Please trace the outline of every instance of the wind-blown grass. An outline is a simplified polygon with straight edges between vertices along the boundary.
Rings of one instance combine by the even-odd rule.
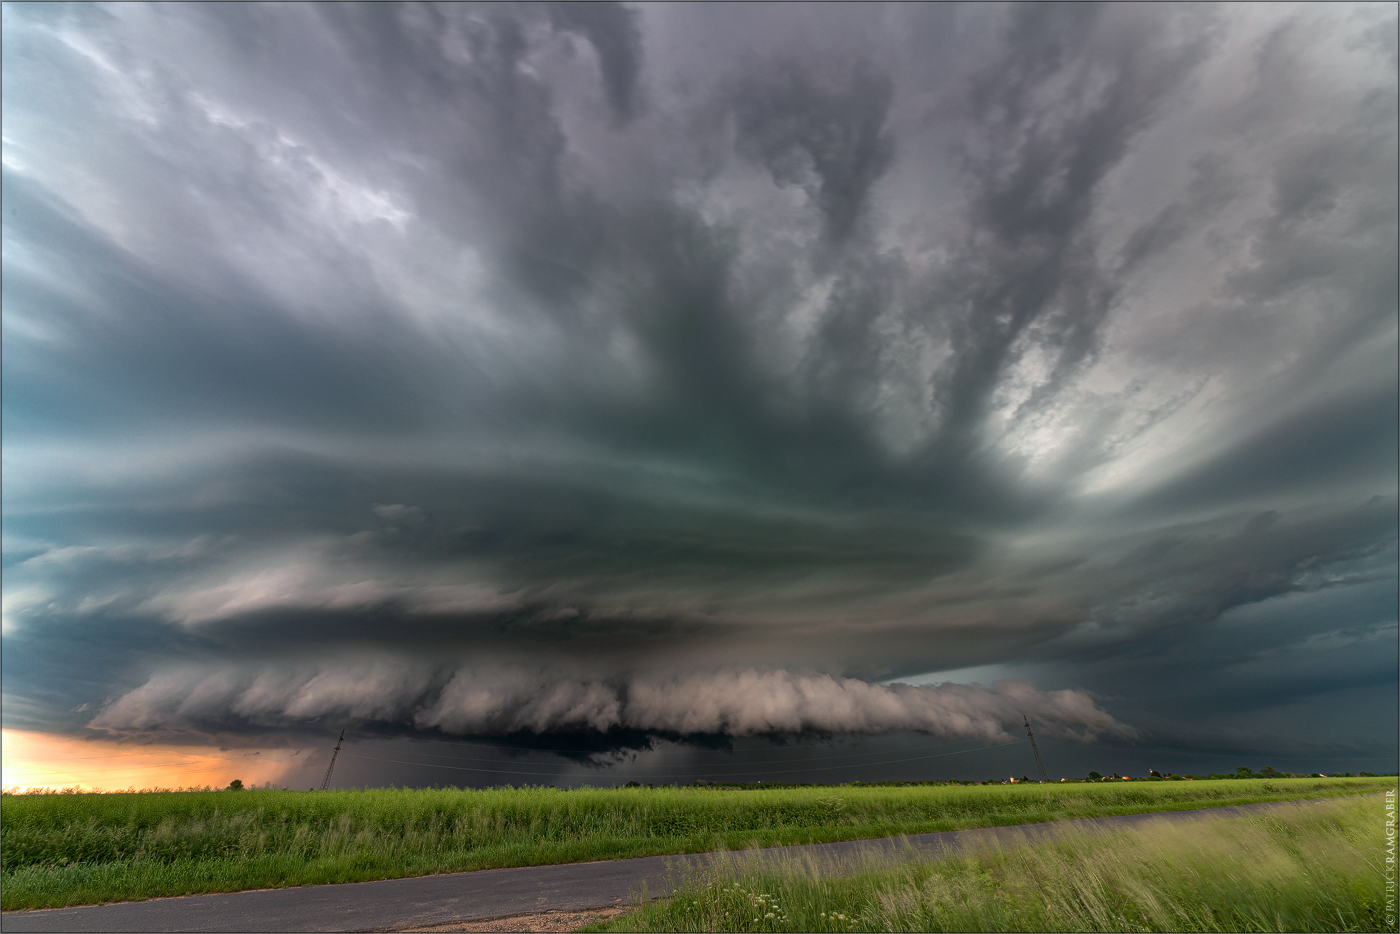
[[[652,903],[585,931],[1087,931],[1374,931],[1394,929],[1385,923],[1382,803],[1372,797],[1296,807],[1257,816],[1154,822],[1138,829],[1110,833],[1068,830],[1047,841],[938,860],[882,856],[832,866],[813,858],[737,857],[700,870],[667,901]]]
[[[201,893],[403,877],[454,871],[868,838],[934,831],[1264,801],[1353,795],[1396,787],[1394,778],[1259,781],[1140,782],[1116,784],[869,787],[844,786],[753,790],[690,788],[577,789],[389,790],[324,792],[260,791],[90,795],[4,796],[0,803],[0,904],[7,911]]]

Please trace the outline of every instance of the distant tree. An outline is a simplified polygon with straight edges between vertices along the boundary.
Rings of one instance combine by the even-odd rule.
[[[1284,773],[1279,772],[1271,766],[1265,766],[1258,774],[1263,777],[1268,778],[1284,777]]]
[[[234,791],[238,791],[243,790],[244,786],[242,781],[239,779],[235,779],[228,785],[227,790]]]
[[[1099,781],[1104,777],[1096,771],[1091,771],[1087,776],[1089,780],[1094,781]]]

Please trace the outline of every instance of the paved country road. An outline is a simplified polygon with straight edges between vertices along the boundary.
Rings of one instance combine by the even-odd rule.
[[[712,860],[712,855],[700,854],[462,872],[402,879],[180,897],[108,905],[0,914],[0,932],[299,932],[389,931],[555,910],[575,910],[624,904],[644,887],[651,896],[669,893],[668,874]],[[1004,827],[942,832],[891,838],[746,851],[767,855],[809,855],[837,859],[865,853],[900,852],[907,843],[919,852],[953,854],[968,846],[1020,843],[1070,828],[1126,829],[1153,819],[1182,820],[1250,814],[1266,809],[1312,804],[1317,802],[1272,802],[1256,804],[1071,820]]]

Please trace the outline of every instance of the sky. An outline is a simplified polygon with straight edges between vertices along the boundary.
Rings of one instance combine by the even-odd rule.
[[[342,729],[335,786],[978,779],[1036,773],[1026,722],[1051,773],[1397,770],[1397,29],[1395,4],[240,4],[4,4],[3,14],[3,783],[117,788],[320,782]]]

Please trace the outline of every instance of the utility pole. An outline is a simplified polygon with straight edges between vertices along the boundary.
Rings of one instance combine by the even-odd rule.
[[[1023,721],[1026,727],[1027,733],[1031,743],[1040,777],[1042,782],[1048,782],[1048,775],[1034,738],[1034,736],[1029,725],[1028,719],[1023,713]]]
[[[322,791],[327,790],[332,776],[333,771],[344,736],[344,730],[342,730],[326,772],[320,787]]]

